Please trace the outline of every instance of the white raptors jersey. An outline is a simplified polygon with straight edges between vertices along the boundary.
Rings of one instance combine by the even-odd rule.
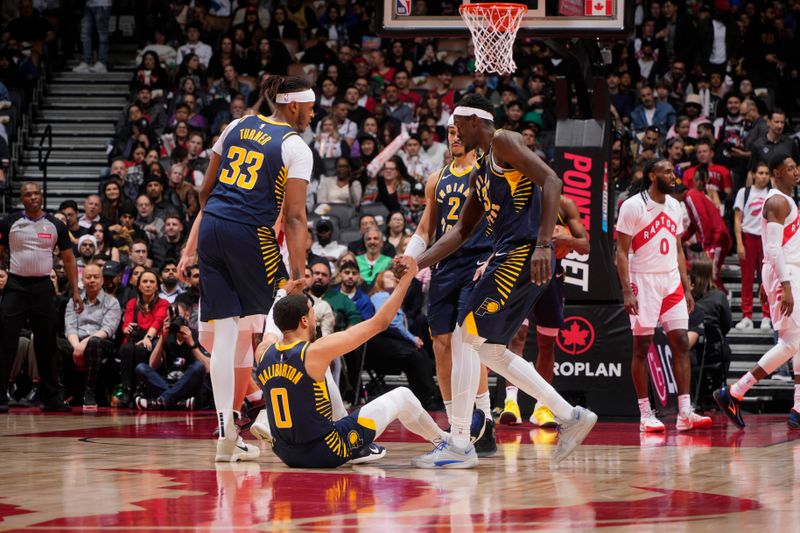
[[[785,199],[788,203],[790,207],[790,211],[783,224],[783,231],[782,248],[786,264],[796,266],[800,266],[800,228],[800,213],[797,206],[792,198],[773,188],[767,196],[767,201],[774,196],[779,196]],[[762,213],[761,220],[761,234],[766,237],[767,232],[767,222]],[[762,246],[766,249],[766,238],[762,239]]]
[[[683,233],[682,212],[680,203],[668,194],[663,204],[653,201],[645,191],[627,199],[620,208],[617,223],[617,231],[631,237],[630,260],[630,272],[663,273],[672,271],[678,268],[677,246],[676,237]]]

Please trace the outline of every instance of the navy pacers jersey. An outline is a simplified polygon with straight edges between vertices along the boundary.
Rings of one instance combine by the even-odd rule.
[[[541,189],[527,177],[517,170],[500,169],[492,160],[492,148],[478,160],[477,192],[484,208],[488,225],[487,233],[493,236],[495,253],[505,253],[520,244],[536,242],[541,219]]]
[[[469,190],[469,182],[473,167],[460,171],[456,171],[451,163],[440,171],[435,190],[436,199],[439,218],[436,229],[436,236],[437,240],[454,227],[460,216],[461,211],[465,203]],[[492,240],[487,232],[488,228],[485,217],[483,217],[474,231],[469,240],[459,248],[466,253],[473,254],[492,249]]]
[[[316,382],[306,374],[304,363],[306,350],[310,343],[306,341],[298,341],[287,345],[274,344],[269,347],[261,358],[257,370],[257,378],[265,396],[270,427],[275,443],[276,452],[281,457],[281,452],[292,453],[290,448],[322,440],[332,454],[343,459],[349,458],[349,448],[333,423],[331,402],[325,379]]]
[[[220,151],[221,161],[218,178],[205,206],[204,212],[223,219],[254,226],[274,226],[282,206],[287,178],[287,168],[282,155],[282,145],[285,139],[298,133],[288,124],[274,121],[261,115],[245,116],[231,126],[221,144]]]

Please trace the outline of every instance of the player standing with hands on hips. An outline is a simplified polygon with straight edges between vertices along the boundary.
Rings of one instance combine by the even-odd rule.
[[[273,228],[282,210],[292,278],[285,287],[289,293],[299,290],[303,285],[307,228],[305,206],[306,192],[313,165],[312,152],[297,133],[306,129],[314,115],[315,94],[308,83],[300,78],[271,76],[261,89],[263,97],[276,103],[273,116],[251,115],[232,121],[215,144],[200,194],[201,213],[196,220],[186,246],[179,270],[190,266],[192,257],[199,251],[201,308],[200,319],[206,322],[213,321],[214,338],[211,361],[211,377],[219,424],[216,461],[234,461],[258,458],[259,449],[243,443],[233,419],[235,378],[235,368],[253,369],[252,351],[236,351],[239,318],[269,313],[278,283],[286,278],[279,246]]]

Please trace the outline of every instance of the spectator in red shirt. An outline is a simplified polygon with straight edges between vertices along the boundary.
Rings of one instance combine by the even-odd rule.
[[[408,72],[404,70],[399,70],[395,73],[394,82],[398,89],[399,100],[410,106],[413,112],[422,103],[422,95],[419,93],[411,89],[410,76]]]
[[[124,342],[119,351],[123,392],[120,402],[120,407],[129,407],[132,397],[132,389],[135,377],[134,372],[136,366],[140,363],[147,363],[151,352],[156,343],[156,338],[161,330],[164,321],[167,315],[168,305],[167,301],[158,297],[159,283],[158,275],[153,270],[147,270],[140,275],[137,285],[138,296],[127,302],[123,319]]]
[[[714,151],[711,142],[706,139],[699,139],[695,146],[695,154],[699,164],[695,166],[688,168],[684,174],[683,179],[685,184],[689,190],[695,188],[693,183],[694,177],[698,171],[702,168],[706,169],[707,174],[706,183],[706,191],[713,200],[715,204],[719,205],[724,202],[727,196],[731,195],[733,190],[731,176],[729,169],[721,165],[713,164]]]
[[[718,208],[704,193],[706,186],[702,173],[696,176],[693,189],[686,190],[684,185],[677,185],[675,191],[675,198],[684,203],[689,217],[690,224],[682,237],[683,242],[688,242],[693,236],[697,235],[697,243],[689,246],[691,250],[697,252],[704,251],[712,261],[714,265],[713,275],[715,284],[718,288],[727,294],[727,290],[722,282],[720,275],[721,267],[732,243],[731,236]]]

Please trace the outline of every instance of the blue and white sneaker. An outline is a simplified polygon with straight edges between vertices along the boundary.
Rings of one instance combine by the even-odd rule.
[[[552,456],[553,465],[557,465],[567,457],[576,447],[582,443],[585,438],[594,426],[598,418],[596,414],[589,410],[580,406],[573,407],[571,419],[567,420],[563,420],[557,419],[559,426],[559,434],[557,447]]]
[[[475,409],[472,415],[470,427],[470,443],[473,444],[480,440],[486,429],[486,415],[481,409]]]
[[[386,455],[386,448],[379,444],[373,442],[368,445],[354,451],[349,462],[351,464],[361,464],[376,461],[382,458]]]
[[[446,440],[440,441],[433,450],[423,455],[411,459],[411,465],[417,468],[432,469],[461,469],[474,468],[478,463],[478,456],[472,443],[465,449],[460,449],[451,444],[449,435]]]
[[[800,429],[800,412],[796,411],[797,410],[792,409],[788,417],[787,422],[788,426],[792,429]]]

